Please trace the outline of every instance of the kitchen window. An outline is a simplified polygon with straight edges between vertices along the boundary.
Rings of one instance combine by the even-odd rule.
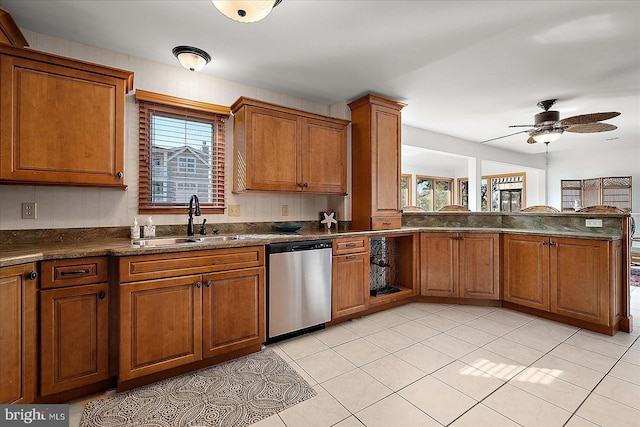
[[[447,205],[452,204],[453,190],[453,179],[449,178],[444,178],[417,176],[416,179],[416,205],[421,208],[427,211],[437,211]]]
[[[225,205],[225,133],[226,121],[231,112],[227,107],[138,90],[135,95],[139,105],[139,212],[158,214],[183,213],[192,195],[198,195],[201,209],[204,213],[224,213]]]

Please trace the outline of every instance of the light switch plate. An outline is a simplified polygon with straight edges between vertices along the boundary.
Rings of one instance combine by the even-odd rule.
[[[586,219],[586,227],[601,227],[603,226],[602,219]]]
[[[34,201],[29,203],[22,203],[21,208],[22,206],[22,211],[21,218],[24,219],[36,219],[37,210],[37,205]]]
[[[228,216],[232,217],[239,217],[240,215],[240,205],[229,205],[228,208]]]

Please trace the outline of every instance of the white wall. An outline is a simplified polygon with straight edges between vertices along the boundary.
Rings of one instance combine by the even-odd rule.
[[[138,110],[133,91],[127,96],[126,109],[125,152],[125,180],[128,187],[127,191],[93,188],[0,185],[0,230],[25,229],[123,226],[130,225],[138,214]],[[25,30],[24,34],[33,49],[132,71],[134,72],[134,87],[150,91],[222,105],[231,105],[241,95],[314,113],[345,118],[346,104],[331,106],[308,101],[186,70],[180,67],[177,61],[174,67]],[[241,208],[241,217],[229,217],[225,215],[205,215],[208,223],[314,220],[318,219],[320,211],[339,208],[346,209],[343,197],[331,196],[274,194],[247,194],[235,195],[230,192],[232,185],[232,155],[228,155],[226,166],[227,204],[239,204]],[[154,215],[155,224],[186,224],[186,208],[184,215]],[[37,202],[37,219],[24,221],[21,217],[21,202]],[[228,121],[227,131],[228,153],[232,153],[233,135],[233,118]],[[288,206],[289,215],[285,217],[281,215],[283,203]],[[339,218],[346,219],[344,212]]]
[[[633,141],[625,144],[621,142],[617,143],[603,144],[602,150],[595,152],[591,151],[579,153],[558,151],[549,153],[549,200],[552,205],[559,206],[561,198],[560,187],[560,179],[581,179],[608,176],[632,176],[633,191],[632,196],[632,212],[640,214],[640,141]]]
[[[446,135],[405,125],[402,129],[402,143],[408,145],[437,151],[443,153],[450,153],[470,159],[479,159],[481,166],[480,175],[502,174],[506,173],[525,172],[527,177],[526,188],[526,206],[545,204],[545,160],[544,155],[528,155],[516,153],[487,146]],[[403,173],[418,173],[426,175],[445,176],[457,178],[469,176],[468,168],[443,169],[437,166],[419,167],[409,161],[408,167],[403,166]]]

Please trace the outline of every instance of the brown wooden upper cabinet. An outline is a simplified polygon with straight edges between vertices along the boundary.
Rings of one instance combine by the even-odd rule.
[[[124,133],[125,95],[133,86],[133,73],[44,53],[0,44],[0,184],[60,185],[126,188],[124,181]]]
[[[233,188],[233,192],[260,191],[299,192],[329,194],[346,194],[347,156],[347,129],[349,121],[304,112],[247,98],[241,97],[230,107],[234,115],[234,162],[235,166]]]
[[[400,185],[401,165],[401,110],[406,104],[373,95],[366,95],[348,104],[352,112],[352,224],[354,229],[365,230],[395,229],[401,227]]]

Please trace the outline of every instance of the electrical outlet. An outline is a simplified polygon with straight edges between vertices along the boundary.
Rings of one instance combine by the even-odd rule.
[[[586,227],[601,227],[603,226],[602,219],[586,219]]]
[[[36,219],[36,215],[37,211],[36,212],[37,205],[34,201],[30,203],[22,203],[22,213],[21,218],[24,219]]]
[[[240,205],[229,205],[228,208],[228,216],[232,217],[230,216],[239,217],[240,215]]]
[[[282,205],[282,216],[288,216],[288,205]]]

